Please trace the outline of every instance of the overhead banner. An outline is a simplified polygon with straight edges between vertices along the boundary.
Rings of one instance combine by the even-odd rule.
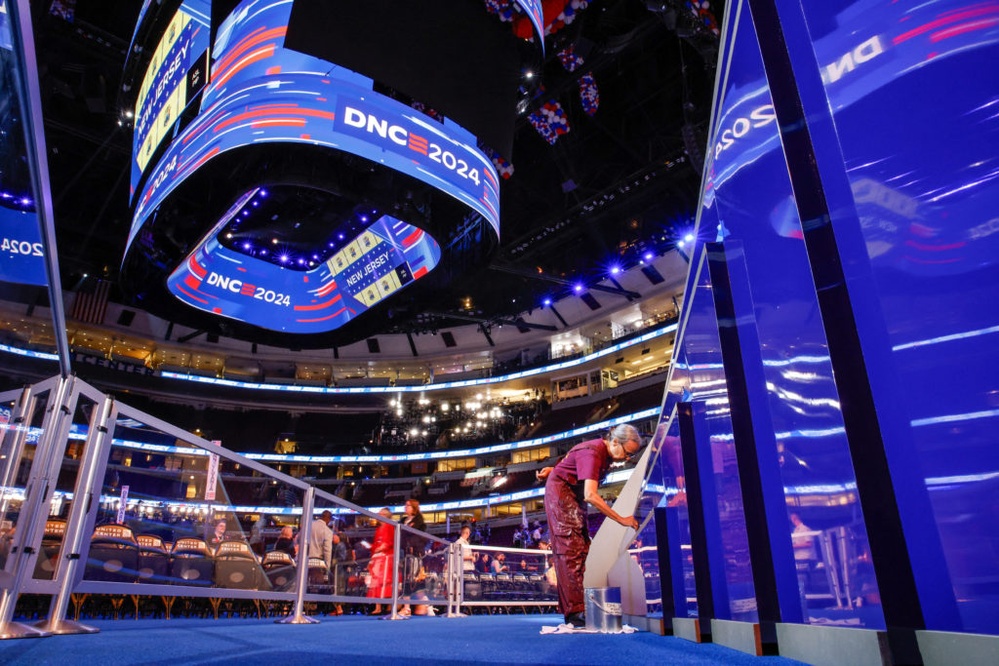
[[[219,458],[218,454],[210,453],[209,457],[206,482],[205,491],[205,501],[214,501],[216,498],[217,484],[219,468]],[[222,441],[214,439],[213,443],[220,446]]]

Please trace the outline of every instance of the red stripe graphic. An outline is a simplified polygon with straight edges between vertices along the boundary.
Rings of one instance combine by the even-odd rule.
[[[417,228],[402,241],[403,247],[407,248],[417,242],[423,234],[423,230]]]
[[[342,308],[334,313],[330,315],[324,317],[313,319],[297,319],[296,322],[307,323],[311,323],[325,321],[334,318],[338,316],[346,310],[346,308]]]
[[[429,145],[428,140],[413,133],[409,133],[408,138],[408,148],[427,156]]]
[[[294,306],[294,310],[299,311],[313,311],[326,308],[342,299],[342,295],[338,293],[335,297],[325,302],[314,305],[298,305]]]
[[[191,272],[198,277],[202,279],[207,275],[207,269],[198,264],[193,255],[188,259],[188,267]]]
[[[186,295],[193,300],[207,305],[209,301],[207,299],[201,298],[188,291],[181,283],[177,285],[178,290]]]
[[[996,13],[998,8],[994,5],[987,5],[973,10],[955,12],[950,15],[946,15],[893,38],[893,43],[897,45],[902,42],[926,32],[928,32],[944,26],[948,24],[988,14],[992,14]]]

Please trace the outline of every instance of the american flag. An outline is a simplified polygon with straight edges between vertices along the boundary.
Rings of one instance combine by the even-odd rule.
[[[111,285],[110,281],[99,279],[91,289],[84,288],[76,293],[72,309],[70,313],[70,318],[85,323],[102,324],[106,313],[108,297]]]

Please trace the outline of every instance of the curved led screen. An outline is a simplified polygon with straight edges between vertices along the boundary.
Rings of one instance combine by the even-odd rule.
[[[435,278],[408,292],[419,298],[453,279],[451,266],[476,266],[495,248],[499,233],[499,185],[494,165],[478,147],[476,137],[452,121],[436,119],[373,89],[372,80],[315,56],[284,48],[292,2],[245,0],[209,29],[188,16],[188,2],[172,17],[144,81],[138,104],[136,169],[143,169],[133,196],[134,213],[122,269],[125,287],[146,309],[182,323],[211,329],[210,316],[221,316],[245,326],[225,329],[227,335],[274,341],[257,335],[260,331],[311,336],[336,331],[439,267]],[[258,249],[249,253],[227,235],[267,190],[280,192],[302,213],[299,220],[275,210],[272,221],[234,234]],[[190,100],[200,40],[205,33],[214,35],[210,51],[211,73],[207,84]],[[351,270],[336,271],[331,252],[370,242],[350,266],[361,269],[362,279],[353,280]],[[262,250],[264,237],[293,250],[284,264]],[[262,288],[260,298],[244,298],[231,290],[234,281]],[[360,225],[348,212],[368,206],[375,223]],[[203,282],[201,273],[217,276],[218,283]],[[340,333],[357,337],[357,324]],[[378,271],[364,272],[372,261],[378,261]],[[255,189],[257,200],[239,201]],[[318,306],[337,297],[339,305]],[[463,235],[474,243],[454,242]],[[177,309],[178,301],[194,310]]]
[[[209,41],[209,2],[205,0],[185,0],[170,21],[165,32],[155,50],[140,86],[135,105],[134,118],[132,181],[133,191],[159,145],[174,128],[174,124],[198,90],[203,87],[207,76],[207,56]]]
[[[290,3],[245,2],[221,25],[213,51],[211,82],[204,92],[201,114],[174,141],[151,173],[137,202],[130,241],[148,216],[184,179],[208,161],[226,151],[265,142],[293,142],[326,147],[355,154],[414,177],[458,199],[488,220],[499,233],[499,191],[495,168],[485,154],[476,147],[475,137],[452,123],[441,124],[403,104],[372,91],[370,80],[320,59],[282,49]]]
[[[169,277],[167,287],[178,300],[194,308],[276,331],[307,334],[337,329],[389,296],[428,274],[438,263],[441,253],[438,243],[424,231],[385,214],[354,236],[344,239],[334,254],[321,263],[305,270],[296,270],[279,248],[266,254],[279,254],[276,264],[248,247],[239,246],[242,252],[222,245],[218,233],[211,235]],[[266,190],[256,189],[241,197],[216,228],[220,232],[269,194]],[[301,264],[316,263],[314,259],[299,258]]]

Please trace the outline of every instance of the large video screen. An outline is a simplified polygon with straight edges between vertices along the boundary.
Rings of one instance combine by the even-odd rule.
[[[22,110],[16,93],[15,56],[12,50],[12,27],[4,0],[0,0],[0,281],[41,286],[48,284],[41,234],[32,191],[21,118]]]
[[[135,122],[133,145],[132,185],[134,189],[157,149],[166,137],[174,131],[174,124],[193,97],[206,84],[208,47],[210,40],[210,0],[185,0],[172,18],[154,51],[140,86],[134,110]]]
[[[223,152],[256,144],[279,142],[305,143],[352,153],[411,176],[454,197],[486,219],[499,233],[499,189],[494,165],[476,145],[476,137],[452,122],[439,123],[406,105],[371,91],[371,80],[323,60],[282,48],[291,4],[249,0],[241,4],[219,28],[212,52],[211,82],[204,91],[201,114],[179,134],[150,173],[137,200],[130,242],[147,217],[175,188],[202,165]]]
[[[274,331],[301,334],[321,333],[337,329],[388,297],[430,273],[439,262],[442,253],[438,244],[427,232],[388,215],[383,215],[357,234],[342,241],[334,254],[317,266],[295,271],[294,262],[287,267],[260,256],[251,256],[249,247],[234,249],[221,243],[218,235],[230,227],[230,222],[240,217],[269,193],[264,189],[254,189],[238,199],[209,236],[168,278],[168,289],[179,300],[195,308]]]
[[[0,0],[0,48],[10,50],[12,47],[10,30],[11,28],[6,6],[6,0]]]

